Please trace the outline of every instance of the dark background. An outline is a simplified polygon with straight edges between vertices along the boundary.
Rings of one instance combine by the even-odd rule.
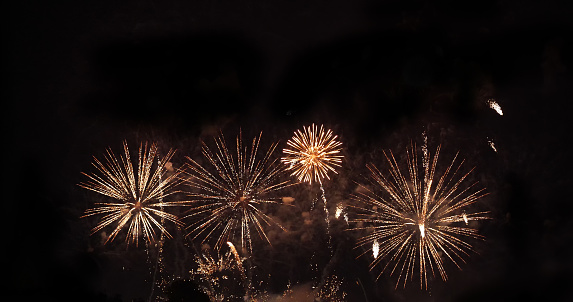
[[[157,141],[162,152],[175,147],[174,167],[183,164],[185,155],[199,156],[199,140],[210,141],[220,128],[230,138],[240,129],[247,138],[263,131],[263,146],[279,140],[279,151],[295,130],[311,123],[324,124],[335,131],[344,145],[345,164],[325,187],[330,203],[349,202],[348,196],[366,173],[365,164],[371,162],[383,168],[382,148],[402,155],[410,141],[421,142],[422,132],[426,130],[431,150],[441,143],[444,164],[459,150],[475,172],[471,176],[491,193],[476,207],[491,211],[493,220],[482,222],[480,228],[488,241],[475,243],[477,252],[459,269],[448,267],[449,281],[434,280],[430,291],[420,291],[415,281],[405,289],[394,290],[394,278],[385,274],[375,283],[376,273],[367,272],[367,259],[356,258],[358,251],[352,248],[355,237],[342,223],[333,222],[334,259],[329,257],[320,210],[309,211],[309,205],[319,192],[316,186],[291,192],[298,207],[276,216],[293,229],[288,235],[276,235],[273,249],[263,244],[254,254],[261,272],[273,272],[264,287],[272,294],[281,294],[289,279],[294,285],[319,281],[321,273],[307,269],[312,262],[324,268],[330,258],[352,301],[503,301],[521,299],[571,298],[572,242],[571,154],[572,46],[572,11],[557,1],[314,1],[143,1],[82,1],[58,2],[10,1],[4,21],[2,140],[4,175],[2,185],[5,274],[9,284],[2,294],[14,300],[52,300],[68,298],[84,301],[148,299],[151,259],[144,248],[126,247],[122,241],[102,247],[99,234],[88,236],[94,220],[78,218],[97,196],[76,186],[82,179],[81,171],[91,172],[92,155],[101,159],[107,146],[118,152],[124,139],[134,148],[141,141]],[[180,235],[166,247],[166,274],[184,278],[193,263],[193,249]],[[316,217],[309,231],[300,226],[301,212],[308,211]],[[487,106],[487,99],[496,99],[505,114],[501,116]],[[487,144],[493,140],[497,153]]]

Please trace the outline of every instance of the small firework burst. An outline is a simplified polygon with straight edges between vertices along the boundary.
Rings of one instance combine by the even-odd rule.
[[[228,252],[222,255],[218,254],[215,258],[207,253],[203,253],[199,256],[195,255],[195,261],[197,265],[197,269],[189,271],[192,277],[197,282],[204,293],[208,295],[211,301],[223,301],[230,296],[232,292],[236,290],[237,277],[235,272],[237,268],[237,263],[232,252],[229,250]]]
[[[167,236],[171,238],[161,221],[166,220],[179,225],[183,225],[177,216],[163,211],[163,207],[178,205],[174,202],[166,202],[162,199],[178,191],[173,190],[180,182],[178,176],[182,171],[178,170],[168,176],[165,167],[175,152],[171,150],[162,158],[157,160],[157,164],[153,165],[158,151],[156,143],[148,147],[147,143],[140,144],[138,166],[137,173],[133,168],[127,143],[124,141],[124,155],[120,161],[109,148],[107,151],[105,164],[94,157],[93,165],[99,172],[92,175],[81,172],[91,180],[78,184],[81,187],[112,198],[119,202],[109,202],[95,203],[96,207],[86,210],[82,217],[97,215],[104,215],[99,223],[92,229],[91,235],[115,223],[115,228],[105,242],[112,241],[124,227],[128,225],[126,240],[127,244],[135,242],[138,246],[138,239],[141,234],[149,242],[155,241],[155,227]]]
[[[340,167],[343,156],[339,154],[342,143],[336,140],[337,136],[333,134],[329,128],[326,132],[321,124],[320,128],[314,125],[307,127],[303,127],[303,131],[298,130],[287,144],[291,149],[282,149],[285,155],[281,161],[288,166],[288,170],[292,170],[291,175],[296,177],[301,182],[307,182],[311,185],[313,181],[320,183],[323,178],[329,179],[328,172],[330,171],[336,173],[335,167]]]
[[[227,270],[231,270],[235,269],[236,261],[231,251],[229,251],[221,257],[220,255],[216,258],[204,253],[200,256],[196,256],[195,261],[197,265],[197,269],[190,272],[193,275],[199,275],[203,279],[207,279],[214,284],[218,283],[220,277],[223,279],[228,279],[228,276],[215,276],[219,273],[223,272]]]
[[[187,217],[196,219],[189,227],[194,238],[203,237],[203,242],[214,236],[218,237],[214,248],[219,249],[228,241],[240,240],[242,247],[252,251],[251,230],[254,227],[260,237],[265,239],[270,244],[269,239],[264,231],[263,224],[269,225],[273,224],[284,230],[282,226],[264,213],[263,206],[269,204],[282,204],[282,196],[278,196],[277,192],[292,184],[287,180],[280,180],[280,175],[285,171],[278,161],[271,158],[277,144],[273,144],[262,158],[258,158],[258,150],[262,132],[258,137],[253,139],[250,151],[244,146],[240,134],[236,140],[236,157],[228,149],[222,134],[215,141],[217,148],[215,153],[203,142],[203,154],[213,169],[208,170],[189,157],[189,173],[188,184],[197,191],[188,193],[192,200],[187,203],[191,206],[190,213]]]
[[[433,159],[424,145],[421,164],[419,167],[418,156],[413,144],[408,152],[408,169],[409,179],[402,173],[392,152],[384,154],[390,166],[390,178],[386,178],[375,166],[369,165],[373,190],[361,185],[362,191],[351,197],[359,204],[352,207],[357,210],[357,218],[353,221],[359,224],[354,230],[370,230],[369,234],[359,239],[356,245],[368,247],[365,253],[371,252],[374,257],[370,269],[386,260],[379,277],[387,268],[391,269],[391,275],[399,273],[396,288],[401,281],[406,285],[406,280],[412,280],[416,266],[419,271],[420,285],[427,287],[427,273],[438,271],[444,281],[448,280],[444,265],[444,259],[448,259],[459,268],[459,261],[465,262],[464,258],[474,249],[465,239],[485,239],[478,232],[475,225],[468,222],[489,219],[488,212],[468,212],[467,207],[486,195],[485,189],[474,189],[478,182],[467,184],[465,181],[472,170],[462,175],[461,168],[464,161],[456,163],[457,153],[449,166],[441,176],[436,176],[436,166],[440,148],[438,147]]]

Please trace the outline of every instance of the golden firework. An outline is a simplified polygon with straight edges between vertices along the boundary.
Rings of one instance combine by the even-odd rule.
[[[460,268],[459,261],[465,262],[464,257],[469,256],[469,252],[473,251],[472,246],[466,239],[485,239],[477,231],[474,221],[489,219],[488,212],[470,212],[465,209],[487,194],[484,189],[474,189],[478,182],[466,184],[466,179],[473,169],[463,175],[461,168],[464,161],[457,163],[458,153],[441,176],[436,176],[436,169],[440,147],[436,149],[436,153],[432,159],[426,147],[423,148],[421,166],[413,144],[407,154],[408,177],[402,173],[392,152],[384,154],[390,166],[390,177],[385,177],[374,165],[368,165],[371,175],[371,182],[375,189],[360,185],[362,191],[351,197],[361,205],[351,206],[357,210],[358,217],[353,221],[359,224],[354,230],[366,230],[371,232],[358,240],[357,245],[367,247],[363,255],[371,253],[375,257],[370,265],[370,269],[381,263],[384,258],[386,261],[378,277],[389,267],[392,274],[399,273],[396,288],[402,280],[405,287],[407,279],[411,281],[417,266],[420,278],[420,286],[427,288],[428,278],[427,273],[437,271],[445,282],[447,278],[443,260],[448,259]]]
[[[127,244],[135,242],[138,246],[138,239],[141,233],[148,242],[155,241],[155,226],[169,238],[172,238],[160,221],[165,219],[178,225],[182,225],[177,216],[163,211],[163,207],[177,205],[175,202],[163,202],[164,198],[176,192],[172,189],[180,183],[177,176],[182,172],[178,170],[168,176],[165,167],[175,152],[171,149],[161,160],[157,154],[157,147],[154,143],[148,148],[147,144],[140,144],[138,166],[137,173],[133,168],[127,143],[124,141],[124,157],[120,157],[121,162],[110,149],[107,150],[105,164],[94,157],[93,165],[99,172],[92,175],[81,172],[91,180],[78,184],[81,187],[112,198],[119,202],[107,202],[95,203],[96,207],[86,210],[82,217],[97,215],[104,215],[96,226],[92,229],[91,235],[115,223],[115,227],[105,242],[112,241],[124,227],[128,225],[126,240]],[[158,157],[157,164],[154,166],[154,158]]]
[[[283,149],[285,156],[281,161],[288,166],[288,170],[292,170],[291,175],[296,177],[301,182],[307,182],[311,184],[313,181],[321,183],[323,177],[329,179],[328,172],[330,171],[336,173],[335,167],[340,167],[343,156],[339,154],[342,143],[336,140],[337,136],[333,134],[329,128],[326,132],[321,124],[320,128],[314,125],[307,127],[303,127],[303,131],[298,130],[287,144],[291,149]]]
[[[189,192],[191,210],[188,216],[197,219],[189,227],[195,239],[199,237],[204,237],[203,242],[214,236],[218,236],[215,247],[218,251],[227,241],[233,242],[237,237],[241,242],[241,246],[252,251],[251,234],[251,228],[254,227],[258,234],[270,244],[269,240],[263,228],[263,224],[269,225],[273,224],[284,230],[286,230],[263,211],[263,204],[281,204],[282,196],[276,196],[277,192],[291,184],[289,180],[280,181],[280,176],[284,169],[277,161],[271,159],[277,144],[273,144],[262,158],[258,159],[258,151],[261,134],[253,140],[250,150],[243,144],[240,134],[236,139],[236,156],[232,155],[225,142],[223,135],[215,139],[217,149],[215,153],[203,142],[203,155],[212,168],[208,170],[192,159],[188,157],[189,176],[188,184],[198,192]]]

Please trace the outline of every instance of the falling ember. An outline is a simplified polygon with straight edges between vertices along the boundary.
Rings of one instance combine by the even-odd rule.
[[[372,249],[374,259],[376,259],[378,257],[379,251],[379,243],[377,239],[376,238],[373,242]]]
[[[503,112],[500,105],[493,99],[489,99],[487,102],[488,106],[492,109],[496,111],[499,115],[503,116]]]
[[[493,152],[497,152],[497,150],[493,141],[494,140],[488,139],[488,143],[490,147],[495,151]]]
[[[133,167],[127,143],[124,141],[124,157],[120,157],[121,161],[108,148],[105,164],[94,157],[93,165],[100,173],[91,175],[84,173],[91,180],[78,184],[81,187],[112,198],[118,202],[95,203],[96,207],[86,210],[82,217],[97,215],[104,215],[98,225],[91,230],[93,234],[111,225],[115,225],[115,228],[105,242],[112,241],[124,227],[128,227],[126,241],[138,244],[138,238],[142,235],[149,242],[154,242],[156,233],[154,227],[159,229],[165,236],[172,238],[163,225],[166,220],[182,227],[183,223],[175,215],[165,212],[162,207],[180,205],[175,202],[164,202],[163,198],[177,192],[172,189],[181,182],[179,175],[183,172],[179,169],[166,177],[166,167],[174,153],[171,149],[165,157],[159,159],[157,145],[153,144],[148,148],[147,144],[140,144],[138,166],[136,172]],[[158,156],[158,161],[154,171],[153,161]]]
[[[323,186],[321,182],[320,188],[322,195],[321,193],[321,197],[323,202],[323,209],[325,213],[325,221],[327,228],[326,228],[328,236],[328,244],[330,249],[331,247],[331,241],[330,228],[330,224],[329,213],[327,205],[326,194]],[[331,251],[332,253],[332,248]]]
[[[466,180],[473,169],[464,174],[462,170],[463,161],[457,162],[457,154],[441,175],[436,172],[440,146],[432,157],[423,147],[421,152],[417,152],[413,144],[407,152],[407,173],[402,172],[392,152],[384,153],[390,166],[388,178],[373,165],[368,165],[371,175],[372,190],[369,186],[360,185],[363,190],[352,197],[359,204],[346,206],[357,210],[357,218],[351,221],[358,224],[353,230],[364,230],[370,232],[358,240],[357,246],[371,245],[375,258],[370,265],[370,270],[382,263],[382,259],[386,259],[379,276],[387,269],[391,270],[390,275],[398,274],[397,286],[402,282],[406,286],[407,280],[411,280],[417,269],[419,272],[420,288],[428,288],[428,272],[433,273],[438,272],[443,280],[447,281],[444,261],[449,260],[459,268],[473,249],[471,244],[466,239],[484,239],[477,229],[467,226],[468,222],[489,219],[488,212],[480,212],[466,213],[463,209],[475,203],[486,194],[484,189],[475,189],[477,182],[466,184]],[[414,235],[419,231],[420,236]]]

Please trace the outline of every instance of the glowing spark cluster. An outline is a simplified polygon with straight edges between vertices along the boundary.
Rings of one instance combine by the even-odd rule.
[[[331,130],[325,130],[321,124],[320,128],[314,125],[307,127],[303,127],[303,131],[298,130],[287,144],[291,149],[283,149],[285,156],[281,161],[288,166],[288,170],[292,170],[291,175],[296,177],[301,182],[307,182],[311,184],[313,181],[320,182],[325,177],[329,180],[328,171],[336,173],[335,167],[340,167],[343,156],[339,154],[342,143],[336,140],[337,136],[333,134]]]
[[[489,99],[487,102],[488,106],[492,109],[496,111],[499,115],[503,116],[503,112],[500,105],[493,99]]]
[[[344,206],[342,203],[338,203],[336,207],[335,216],[336,219],[338,219],[342,216],[347,224],[348,224],[349,220],[348,213],[345,211]]]
[[[379,252],[379,243],[377,239],[374,239],[372,246],[373,259],[374,258],[375,260],[378,256]]]
[[[276,196],[277,192],[292,184],[287,180],[283,181],[279,179],[285,168],[276,160],[270,159],[276,147],[275,142],[261,159],[258,158],[258,150],[261,135],[253,139],[250,151],[244,146],[240,135],[236,140],[236,156],[232,155],[225,142],[223,135],[215,139],[217,149],[215,153],[203,142],[203,154],[212,169],[208,170],[189,157],[189,173],[188,184],[198,192],[189,192],[191,199],[190,204],[191,208],[190,214],[186,216],[196,219],[189,227],[194,238],[204,237],[203,241],[209,240],[213,236],[217,236],[215,248],[220,249],[225,242],[232,241],[236,238],[241,241],[241,246],[252,251],[251,234],[251,227],[255,229],[261,238],[271,244],[263,228],[263,224],[269,225],[273,224],[284,230],[285,229],[259,208],[266,204],[282,204],[282,196]]]
[[[175,152],[171,150],[163,158],[159,159],[153,172],[154,160],[157,155],[157,147],[154,143],[148,148],[147,144],[141,144],[139,150],[139,156],[137,173],[133,168],[127,143],[124,141],[124,156],[119,161],[110,148],[107,151],[105,164],[94,157],[93,166],[98,170],[99,174],[83,174],[91,180],[78,184],[81,187],[112,198],[119,202],[105,202],[95,203],[96,207],[86,210],[82,217],[97,215],[104,215],[98,225],[93,228],[91,234],[95,233],[110,225],[115,224],[115,228],[105,242],[112,241],[124,227],[128,225],[126,241],[138,244],[138,239],[141,233],[148,242],[155,241],[155,226],[168,237],[172,238],[163,225],[156,217],[167,220],[178,225],[182,225],[177,216],[163,211],[163,207],[177,205],[177,203],[163,201],[164,198],[176,192],[172,189],[180,183],[178,176],[182,171],[178,170],[166,177],[165,167]]]
[[[405,286],[408,279],[412,280],[416,266],[419,272],[420,285],[427,288],[428,278],[427,273],[438,271],[443,281],[448,280],[443,261],[447,258],[459,268],[459,261],[465,262],[464,258],[474,249],[465,239],[484,239],[470,222],[487,219],[487,212],[459,212],[477,201],[486,194],[483,189],[474,189],[477,183],[467,184],[465,181],[473,169],[463,175],[461,168],[464,161],[456,164],[457,154],[442,175],[438,176],[436,170],[440,148],[438,147],[433,159],[427,149],[423,148],[421,166],[414,145],[407,153],[407,175],[403,174],[392,152],[384,154],[390,166],[388,178],[372,165],[368,165],[371,175],[371,182],[375,189],[360,185],[364,191],[352,196],[359,205],[354,206],[358,215],[354,222],[359,223],[355,230],[374,230],[358,240],[358,246],[366,246],[375,258],[370,266],[371,269],[379,264],[384,264],[379,276],[389,267],[391,274],[398,273],[397,287],[401,280]]]
[[[337,219],[342,215],[344,208],[342,204],[340,202],[338,205],[337,203],[335,214],[335,218]]]
[[[315,300],[322,301],[326,301],[341,302],[346,300],[347,293],[343,290],[341,290],[341,286],[343,285],[343,281],[338,279],[337,275],[332,275],[327,278],[323,286],[317,291],[316,295]]]

